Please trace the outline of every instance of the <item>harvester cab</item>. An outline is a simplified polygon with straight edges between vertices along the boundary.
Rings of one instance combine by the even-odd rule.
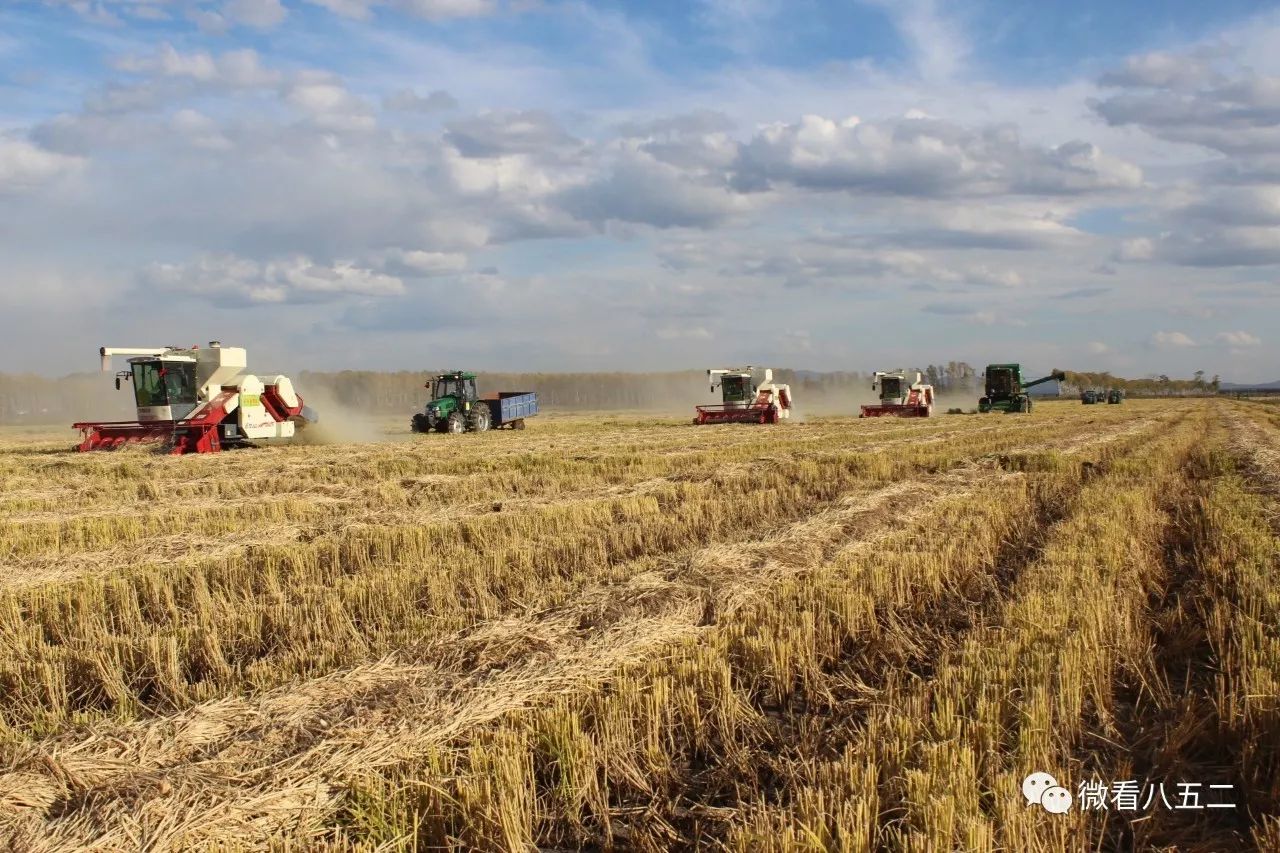
[[[319,419],[294,391],[291,381],[285,376],[262,378],[244,372],[247,362],[244,348],[222,346],[214,340],[206,347],[100,348],[103,372],[110,371],[113,356],[128,355],[129,369],[115,374],[115,386],[119,391],[127,381],[132,387],[137,409],[137,421],[75,423],[83,438],[78,450],[112,449],[125,444],[169,442],[173,453],[216,452],[224,447],[293,438],[297,429]]]
[[[913,370],[914,380],[906,370],[899,369],[891,372],[879,371],[874,374],[872,389],[879,392],[879,405],[861,405],[860,417],[879,417],[886,416],[909,417],[928,417],[932,415],[934,390],[931,385],[923,383],[921,373]]]
[[[988,365],[983,375],[985,379],[985,395],[979,399],[979,411],[984,413],[994,411],[1029,413],[1032,409],[1032,398],[1026,393],[1028,389],[1050,381],[1066,379],[1065,372],[1054,369],[1050,375],[1026,382],[1022,380],[1020,364],[1014,363]]]
[[[727,423],[775,423],[790,416],[792,401],[790,386],[786,384],[774,383],[772,369],[759,370],[749,365],[741,368],[707,369],[707,375],[711,392],[720,389],[722,402],[716,405],[697,405],[694,424]],[[757,381],[757,377],[762,375],[762,381]]]

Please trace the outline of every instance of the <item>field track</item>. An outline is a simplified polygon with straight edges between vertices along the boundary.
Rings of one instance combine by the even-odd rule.
[[[36,850],[303,849],[983,850],[1280,849],[1280,408],[1256,401],[1129,401],[1118,407],[1048,402],[1028,416],[938,417],[927,421],[833,418],[769,427],[708,427],[630,416],[542,418],[523,433],[421,437],[395,443],[283,448],[174,459],[140,450],[70,455],[64,437],[0,436],[0,849]],[[1021,800],[1021,777],[1042,768],[1067,781],[1141,779],[1234,784],[1235,810],[1047,813]]]

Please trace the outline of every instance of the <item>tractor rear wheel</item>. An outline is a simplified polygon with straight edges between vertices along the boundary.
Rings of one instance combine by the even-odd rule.
[[[445,431],[449,433],[463,433],[466,429],[466,423],[465,419],[460,411],[455,410],[449,414],[445,424]]]
[[[476,432],[482,432],[487,431],[490,427],[490,411],[487,405],[479,403],[472,407],[469,413],[468,420],[468,426],[471,431]]]

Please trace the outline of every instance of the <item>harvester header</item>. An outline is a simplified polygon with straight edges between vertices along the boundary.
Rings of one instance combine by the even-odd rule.
[[[168,443],[173,453],[216,452],[223,447],[294,438],[296,429],[319,420],[313,410],[306,406],[287,376],[259,377],[246,373],[247,355],[243,348],[221,346],[220,341],[211,341],[207,347],[102,347],[99,351],[103,372],[109,371],[114,356],[128,356],[129,369],[116,373],[115,382],[118,391],[126,380],[132,384],[137,407],[137,421],[83,422],[72,425],[82,433],[81,451],[112,449],[130,443]]]
[[[772,368],[758,369],[751,365],[745,367],[708,369],[707,374],[710,390],[713,394],[719,386],[722,400],[720,404],[697,405],[694,424],[729,423],[775,423],[790,416],[792,401],[790,385],[774,383]],[[762,381],[756,382],[762,374]]]

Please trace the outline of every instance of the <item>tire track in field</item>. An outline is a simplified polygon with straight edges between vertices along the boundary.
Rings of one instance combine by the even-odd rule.
[[[148,837],[209,841],[267,837],[274,831],[305,832],[316,826],[336,803],[338,784],[354,772],[406,761],[474,726],[606,676],[623,663],[701,632],[709,606],[723,619],[786,575],[813,570],[844,547],[868,547],[942,500],[1016,474],[976,467],[899,482],[791,525],[778,537],[736,545],[712,545],[665,571],[634,577],[624,583],[592,587],[572,604],[544,613],[498,621],[407,655],[273,692],[255,700],[224,698],[169,717],[123,726],[94,726],[86,739],[52,738],[10,759],[11,771],[0,776],[0,792],[26,819],[11,831],[45,838],[43,849],[61,849],[97,838],[127,846],[131,824],[148,825]],[[801,554],[798,562],[780,562],[778,553]]]

